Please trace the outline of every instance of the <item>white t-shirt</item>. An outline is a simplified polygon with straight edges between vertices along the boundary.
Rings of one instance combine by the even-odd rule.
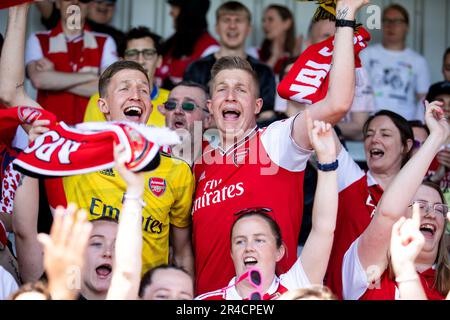
[[[12,275],[1,266],[0,267],[0,300],[3,300],[7,298],[16,291],[17,291],[19,287],[18,286]]]
[[[391,110],[403,116],[408,120],[423,119],[424,110],[417,107],[422,104],[416,102],[416,93],[424,94],[427,93],[430,83],[430,74],[428,65],[424,57],[411,49],[407,48],[401,51],[396,51],[385,49],[380,43],[367,48],[361,52],[360,56],[364,67],[369,74],[372,86],[375,96],[375,102],[377,111],[383,109]]]

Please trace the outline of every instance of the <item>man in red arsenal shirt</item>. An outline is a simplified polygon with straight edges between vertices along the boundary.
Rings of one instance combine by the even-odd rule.
[[[259,96],[257,77],[248,62],[236,57],[223,57],[213,66],[210,87],[212,99],[208,101],[208,108],[213,115],[219,131],[219,146],[206,148],[194,167],[197,185],[193,208],[193,239],[195,255],[196,283],[196,295],[225,286],[235,273],[230,255],[229,237],[230,229],[234,218],[232,213],[249,207],[260,206],[272,208],[277,214],[275,218],[281,229],[288,253],[277,265],[278,273],[286,272],[296,260],[297,242],[301,224],[303,195],[303,171],[312,152],[308,137],[304,114],[299,114],[283,121],[276,122],[263,129],[256,127],[256,116],[262,108],[262,100]],[[335,124],[344,116],[350,107],[354,93],[355,75],[353,48],[353,29],[349,27],[337,27],[329,87],[326,98],[310,106],[312,118]],[[354,20],[356,12],[367,0],[338,0],[336,11],[339,19]]]
[[[89,99],[98,89],[98,78],[101,72],[118,59],[114,40],[109,35],[92,32],[85,24],[89,0],[57,0],[56,4],[61,13],[61,21],[56,28],[46,32],[39,32],[34,34],[28,39],[25,57],[27,73],[31,80],[33,85],[38,91],[37,102],[56,115],[59,120],[71,125],[82,122]]]

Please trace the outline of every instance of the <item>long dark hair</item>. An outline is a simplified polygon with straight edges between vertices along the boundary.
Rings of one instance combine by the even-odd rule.
[[[290,27],[286,32],[286,37],[284,45],[284,51],[290,53],[288,54],[293,55],[294,50],[295,46],[295,21],[291,11],[287,7],[280,5],[273,4],[267,7],[265,11],[266,12],[271,9],[275,10],[279,15],[284,22],[289,19],[293,22]],[[272,41],[266,38],[265,38],[262,43],[261,47],[260,58],[261,61],[267,61],[271,55],[271,47]]]
[[[210,0],[185,0],[179,2],[180,12],[175,23],[176,32],[163,44],[162,55],[170,54],[174,58],[178,59],[184,56],[190,56],[193,52],[195,45],[199,39],[207,29],[208,26],[206,17],[210,4]]]
[[[380,110],[373,115],[369,117],[363,126],[363,131],[364,139],[366,138],[368,129],[371,122],[373,120],[377,117],[382,116],[387,116],[394,124],[399,131],[401,138],[402,146],[407,147],[408,140],[414,141],[414,136],[413,131],[411,127],[406,119],[400,115],[394,112],[387,110]],[[412,146],[404,155],[402,161],[402,167],[409,160],[412,154]]]

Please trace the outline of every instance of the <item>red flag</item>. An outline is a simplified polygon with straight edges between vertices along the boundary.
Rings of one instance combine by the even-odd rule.
[[[0,0],[0,9],[3,9],[14,6],[28,2],[32,2],[34,0]]]

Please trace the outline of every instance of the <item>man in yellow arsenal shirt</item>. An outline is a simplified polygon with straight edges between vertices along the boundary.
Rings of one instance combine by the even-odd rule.
[[[146,124],[154,126],[161,127],[165,126],[165,116],[158,110],[157,106],[163,105],[168,99],[169,91],[158,87],[154,81],[154,74],[156,69],[160,66],[162,61],[161,50],[161,44],[162,38],[158,35],[152,32],[146,27],[141,26],[130,30],[125,36],[125,48],[118,48],[119,55],[122,59],[136,62],[143,66],[147,73],[150,83],[150,96],[153,106],[153,110]],[[90,99],[84,117],[84,122],[95,121],[106,121],[106,117],[100,110],[98,105],[99,97],[99,93],[95,93]]]
[[[190,236],[190,227],[191,219],[190,212],[194,187],[193,175],[189,166],[186,162],[173,158],[168,154],[161,152],[161,161],[158,168],[145,174],[146,186],[143,196],[144,204],[142,225],[143,231],[143,264],[142,273],[158,265],[169,262],[169,237],[173,248],[173,258],[175,263],[193,273],[193,257]],[[74,202],[80,207],[87,210],[91,220],[103,217],[119,218],[123,199],[126,188],[126,184],[114,169],[109,169],[93,173],[66,177],[59,179],[48,179],[47,184],[47,191],[50,205],[54,208],[58,205],[65,205],[70,202]],[[152,112],[152,105],[149,98],[149,87],[145,71],[140,65],[134,62],[123,60],[111,65],[101,76],[99,81],[100,95],[98,106],[103,113],[107,121],[115,121],[126,120],[138,123],[147,123],[148,118]],[[59,194],[54,190],[63,190]]]

